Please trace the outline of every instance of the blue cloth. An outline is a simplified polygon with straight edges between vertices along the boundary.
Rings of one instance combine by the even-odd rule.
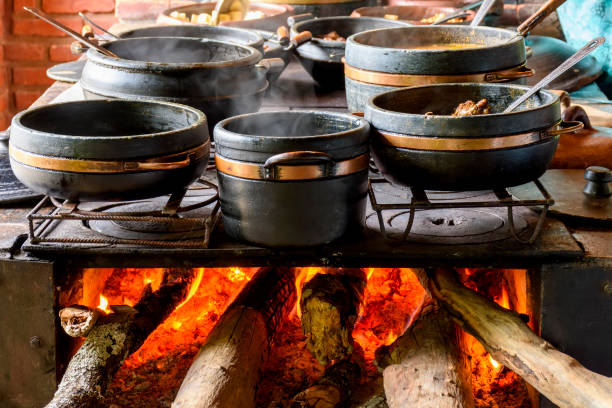
[[[604,70],[608,75],[612,75],[612,0],[567,0],[557,11],[566,40],[573,48],[578,49],[594,38],[601,36],[606,37],[606,42],[591,54],[604,64]]]

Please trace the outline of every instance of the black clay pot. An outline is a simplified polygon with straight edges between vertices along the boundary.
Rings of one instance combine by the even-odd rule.
[[[309,18],[291,25],[291,38],[304,31],[310,31],[313,36],[312,40],[303,44],[296,48],[296,52],[302,65],[322,88],[329,89],[344,89],[344,66],[342,60],[344,56],[346,43],[342,41],[332,41],[319,38],[332,31],[335,31],[344,38],[364,31],[376,29],[408,26],[408,23],[379,18],[366,17],[360,18],[335,16],[337,17]],[[290,21],[295,21],[299,16],[289,18]]]
[[[216,160],[220,199],[225,231],[234,238],[269,247],[293,247],[325,244],[362,228],[365,215],[369,150],[368,144],[369,126],[365,120],[350,115],[328,112],[285,111],[242,115],[224,120],[215,126]]]
[[[258,111],[268,84],[268,76],[273,75],[285,66],[281,59],[262,60],[262,55],[256,49],[227,42],[175,37],[153,37],[118,40],[103,45],[121,58],[108,57],[93,48],[89,50],[80,83],[88,98],[151,99],[185,104],[203,111],[207,116],[211,128],[220,120],[237,114]]]
[[[518,185],[538,178],[545,172],[552,159],[558,143],[559,135],[582,128],[581,123],[561,123],[559,97],[549,91],[543,91],[531,97],[515,111],[503,114],[503,109],[514,99],[527,91],[527,87],[515,85],[475,84],[439,84],[408,88],[386,92],[371,98],[366,107],[365,116],[372,126],[371,148],[374,161],[385,178],[395,184],[433,190],[474,190],[491,189]],[[450,114],[458,104],[467,100],[477,101],[485,97],[491,105],[491,114],[462,117],[454,117]]]
[[[526,60],[524,39],[513,31],[488,27],[452,26],[413,26],[409,27],[373,30],[360,33],[347,38],[345,62],[346,94],[349,110],[359,112],[364,110],[367,100],[373,95],[393,89],[404,87],[441,83],[492,83],[513,81],[532,76],[535,72],[524,66]],[[432,49],[427,47],[444,46],[449,44],[454,48],[448,49]]]
[[[12,119],[9,150],[12,170],[19,180],[34,191],[60,198],[75,200],[103,200],[108,201],[140,199],[168,194],[185,188],[202,175],[208,162],[210,141],[205,116],[202,112],[187,106],[169,103],[120,100],[101,100],[71,102],[48,105],[19,113]]]

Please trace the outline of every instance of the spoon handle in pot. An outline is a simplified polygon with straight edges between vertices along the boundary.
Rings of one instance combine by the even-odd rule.
[[[465,11],[461,10],[460,11],[444,16],[429,25],[439,25],[448,21],[452,20],[456,18],[463,18],[467,17],[471,14]]]
[[[98,45],[82,36],[63,24],[56,20],[51,17],[42,11],[36,8],[24,7],[24,9],[39,18],[54,26],[77,40],[82,43],[92,48],[93,48],[106,55],[115,58],[119,58],[117,55],[106,49]]]
[[[505,113],[513,111],[515,109],[531,96],[546,86],[593,51],[606,41],[604,37],[597,37],[589,42],[555,69],[533,86],[524,94],[509,105],[503,112]]]
[[[567,0],[549,0],[542,5],[539,9],[522,23],[517,29],[517,34],[524,36],[528,34],[531,30],[566,1]]]
[[[480,25],[480,24],[496,0],[484,0],[470,24],[472,27]]]
[[[116,40],[121,38],[110,32],[105,29],[81,12],[77,14],[88,24],[96,28],[102,32],[108,35],[112,38]]]

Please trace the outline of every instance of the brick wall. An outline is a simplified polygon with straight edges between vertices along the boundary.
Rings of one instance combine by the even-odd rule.
[[[77,58],[69,51],[69,45],[73,40],[52,26],[23,10],[22,6],[29,6],[41,9],[76,31],[80,31],[83,22],[77,14],[80,10],[85,12],[103,27],[108,28],[117,21],[114,15],[115,0],[3,0],[0,19],[0,130],[9,126],[11,116],[28,107],[53,81],[46,77],[46,69],[50,66]]]

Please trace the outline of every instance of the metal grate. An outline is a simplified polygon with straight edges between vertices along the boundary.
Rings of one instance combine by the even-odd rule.
[[[368,194],[372,208],[376,213],[380,229],[385,239],[392,241],[405,241],[411,232],[416,212],[426,210],[470,208],[499,208],[506,207],[509,226],[512,237],[517,241],[524,244],[532,244],[537,238],[542,228],[549,207],[553,205],[554,201],[548,192],[538,179],[533,181],[543,199],[523,200],[515,199],[505,188],[493,190],[496,200],[470,201],[455,200],[448,202],[431,201],[426,190],[410,187],[412,197],[405,202],[395,203],[379,203],[376,198],[376,194],[372,186],[374,184],[384,183],[391,184],[383,178],[369,178],[368,183]],[[520,238],[516,231],[513,212],[513,207],[541,207],[542,209],[535,227],[529,238],[525,239]],[[385,227],[383,212],[389,210],[409,210],[409,218],[405,228],[400,238],[392,238],[388,233]]]
[[[78,209],[79,203],[70,201],[60,202],[46,195],[27,215],[30,241],[34,244],[44,243],[99,244],[150,246],[173,248],[207,248],[209,244],[211,235],[221,215],[218,198],[218,189],[216,185],[200,178],[191,186],[214,190],[214,194],[199,202],[190,205],[180,206],[187,190],[185,190],[171,195],[163,209],[156,211],[137,212],[131,211],[111,211],[100,209],[91,211]],[[193,224],[194,229],[203,228],[203,237],[193,239],[175,240],[126,239],[103,236],[93,238],[83,237],[49,237],[50,232],[61,222],[78,221],[77,222],[101,221],[119,221],[140,223],[170,223]],[[179,218],[178,214],[204,207],[214,203],[214,207],[209,215],[205,217]],[[44,213],[49,206],[49,211]]]

